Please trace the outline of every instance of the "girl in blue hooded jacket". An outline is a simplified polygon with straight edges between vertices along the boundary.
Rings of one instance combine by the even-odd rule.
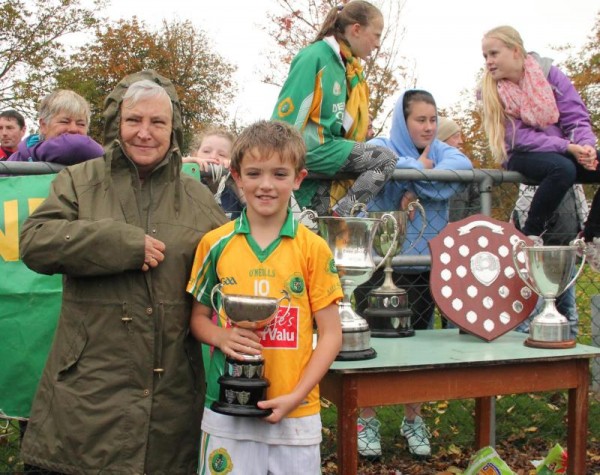
[[[437,109],[433,96],[427,91],[414,89],[406,91],[396,103],[389,138],[376,138],[368,142],[391,149],[397,156],[396,169],[429,169],[468,170],[472,169],[471,161],[459,150],[436,139],[437,125]],[[439,233],[448,223],[448,199],[461,189],[462,185],[448,182],[390,180],[369,204],[369,211],[384,211],[407,209],[408,204],[417,198],[425,210],[427,224],[422,238],[417,241],[412,249],[408,249],[415,241],[422,226],[421,215],[417,213],[409,219],[403,254],[429,254],[428,241]],[[393,276],[396,286],[406,288],[413,316],[413,327],[417,329],[433,328],[434,303],[429,288],[430,267],[395,267]],[[405,405],[405,414],[400,433],[406,437],[409,451],[415,456],[428,457],[431,453],[428,430],[421,417],[419,404]],[[358,437],[359,453],[375,457],[381,449],[378,431],[379,422],[375,420],[372,409],[365,409],[359,419],[359,433]],[[366,306],[366,295],[370,289],[377,287],[383,282],[383,271],[377,271],[370,281],[356,289],[355,296],[359,312]]]

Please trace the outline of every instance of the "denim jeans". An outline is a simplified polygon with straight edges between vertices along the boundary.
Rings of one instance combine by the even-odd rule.
[[[550,152],[515,152],[511,157],[507,166],[508,170],[519,172],[529,179],[539,182],[539,186],[532,199],[528,217],[522,230],[524,234],[538,236],[543,233],[546,223],[552,216],[569,188],[577,181],[581,183],[600,183],[600,170],[589,171],[584,168],[570,155]],[[594,198],[586,226],[585,233],[588,241],[594,236],[600,236],[600,196],[597,192]]]

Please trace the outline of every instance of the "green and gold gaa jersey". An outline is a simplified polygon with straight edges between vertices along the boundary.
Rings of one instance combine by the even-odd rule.
[[[265,377],[269,379],[271,384],[267,392],[267,399],[290,393],[297,384],[312,354],[313,330],[313,316],[315,312],[339,301],[343,296],[339,279],[331,251],[324,240],[294,220],[290,211],[278,238],[266,249],[260,249],[250,234],[250,227],[244,211],[240,217],[205,235],[198,246],[187,290],[203,305],[212,306],[210,299],[211,292],[216,284],[221,283],[223,293],[254,296],[281,298],[285,289],[291,297],[290,309],[286,317],[287,301],[283,301],[278,315],[264,331],[261,343],[265,360]],[[210,364],[206,402],[208,408],[219,396],[218,377],[223,374],[225,358],[222,352],[215,347]],[[300,417],[316,414],[320,411],[318,386],[309,393],[306,401],[287,417]],[[221,310],[218,321],[219,326],[227,326],[226,316]]]

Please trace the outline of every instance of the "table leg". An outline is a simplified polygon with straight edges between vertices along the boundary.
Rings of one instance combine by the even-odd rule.
[[[478,450],[491,444],[491,433],[492,429],[491,425],[492,409],[492,397],[475,398],[475,445]]]
[[[343,378],[341,402],[337,407],[338,413],[337,419],[338,437],[337,463],[339,475],[356,475],[358,471],[357,434],[357,419],[358,413],[356,384],[352,377]]]
[[[568,407],[568,444],[567,448],[568,456],[568,468],[567,473],[572,474],[582,474],[586,472],[587,427],[588,411],[589,371],[589,359],[582,359],[577,361],[577,367],[578,383],[577,387],[569,390]]]

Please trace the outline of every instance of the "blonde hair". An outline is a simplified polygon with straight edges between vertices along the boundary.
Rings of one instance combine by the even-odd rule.
[[[333,35],[337,40],[344,39],[344,34],[346,27],[357,23],[364,27],[368,26],[374,19],[383,17],[381,11],[373,5],[363,0],[353,0],[343,5],[337,6],[331,9],[327,15],[313,43],[321,40],[327,36]]]
[[[230,168],[240,174],[241,170],[241,163],[246,153],[256,150],[261,157],[266,158],[270,157],[273,153],[277,153],[282,161],[290,161],[297,174],[305,167],[305,159],[306,149],[303,137],[298,130],[286,122],[278,121],[269,121],[263,120],[254,123],[244,129],[235,141],[232,152]]]
[[[226,139],[233,144],[236,138],[234,134],[230,131],[222,127],[210,127],[203,130],[193,138],[190,148],[194,154],[200,147],[204,139],[210,136],[214,136],[221,137]]]
[[[507,158],[507,154],[505,142],[506,126],[506,120],[513,120],[505,112],[497,88],[497,81],[491,76],[490,72],[486,70],[483,76],[480,87],[481,95],[481,107],[484,129],[488,138],[489,146],[494,160],[498,163],[503,163]],[[507,47],[512,49],[516,48],[522,55],[524,59],[527,54],[521,37],[517,30],[510,26],[499,26],[488,31],[483,38],[493,38],[499,40]]]

